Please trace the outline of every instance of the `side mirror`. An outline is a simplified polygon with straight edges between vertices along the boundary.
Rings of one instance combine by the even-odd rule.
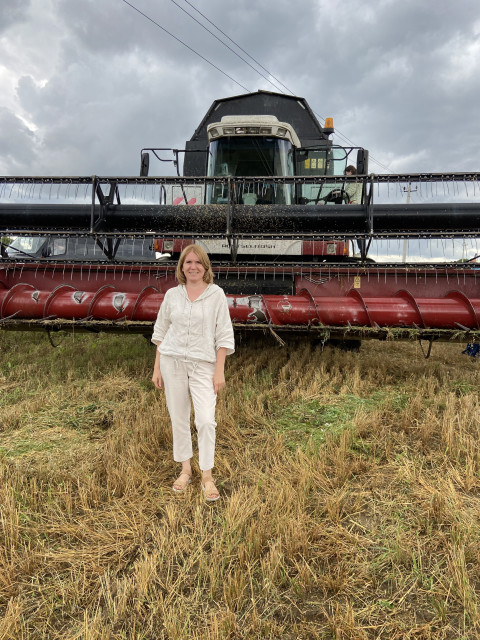
[[[148,176],[149,172],[149,153],[145,152],[144,151],[141,155],[141,159],[140,176],[144,177]]]
[[[362,175],[368,175],[368,164],[369,154],[368,150],[362,149],[357,150],[357,174]]]

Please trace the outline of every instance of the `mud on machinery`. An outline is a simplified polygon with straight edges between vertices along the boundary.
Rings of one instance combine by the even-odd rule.
[[[480,273],[473,262],[437,262],[397,263],[369,259],[368,252],[373,240],[417,240],[424,243],[478,237],[480,226],[478,173],[379,175],[368,174],[368,152],[361,148],[335,146],[332,142],[333,123],[329,118],[322,128],[305,99],[262,91],[215,101],[182,151],[152,148],[142,150],[140,177],[0,177],[0,233],[15,241],[2,249],[0,267],[0,328],[27,329],[149,332],[166,290],[175,284],[175,263],[183,247],[192,242],[200,243],[210,255],[217,283],[227,292],[232,320],[237,329],[269,331],[278,336],[301,332],[319,340],[372,338],[478,341],[480,332]],[[148,176],[150,159],[165,163],[171,150],[177,176]],[[404,203],[406,189],[418,188],[423,197],[420,204]],[[356,164],[358,175],[344,176],[345,167]],[[183,158],[183,176],[178,170]]]

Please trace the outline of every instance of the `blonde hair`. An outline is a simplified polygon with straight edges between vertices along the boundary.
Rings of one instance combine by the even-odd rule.
[[[202,280],[208,284],[212,284],[214,277],[209,257],[203,248],[197,244],[191,244],[184,248],[177,263],[176,274],[177,280],[179,284],[186,284],[186,278],[183,272],[183,268],[185,260],[188,254],[192,252],[198,257],[205,271]]]

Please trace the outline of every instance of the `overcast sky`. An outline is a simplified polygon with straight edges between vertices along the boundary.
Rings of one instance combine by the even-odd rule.
[[[131,0],[131,4],[230,76],[224,75],[121,0],[0,0],[0,175],[116,175],[137,175],[140,149],[145,146],[184,147],[214,99],[262,89],[279,90],[188,17],[183,8],[223,39],[227,39],[195,11],[195,7],[295,94],[305,98],[318,116],[333,116],[336,129],[357,145],[366,147],[383,168],[371,162],[370,171],[385,172],[386,165],[397,172],[478,170],[480,77],[480,4],[479,0],[299,0],[190,0]],[[254,67],[258,66],[242,52],[237,50]]]

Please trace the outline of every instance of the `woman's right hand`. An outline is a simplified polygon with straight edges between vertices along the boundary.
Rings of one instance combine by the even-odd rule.
[[[157,389],[162,389],[163,387],[163,381],[161,373],[159,369],[155,368],[153,373],[152,380],[153,383]]]
[[[160,353],[158,350],[158,346],[157,344],[156,354],[152,379],[153,383],[157,389],[163,389],[163,381],[160,368]]]

